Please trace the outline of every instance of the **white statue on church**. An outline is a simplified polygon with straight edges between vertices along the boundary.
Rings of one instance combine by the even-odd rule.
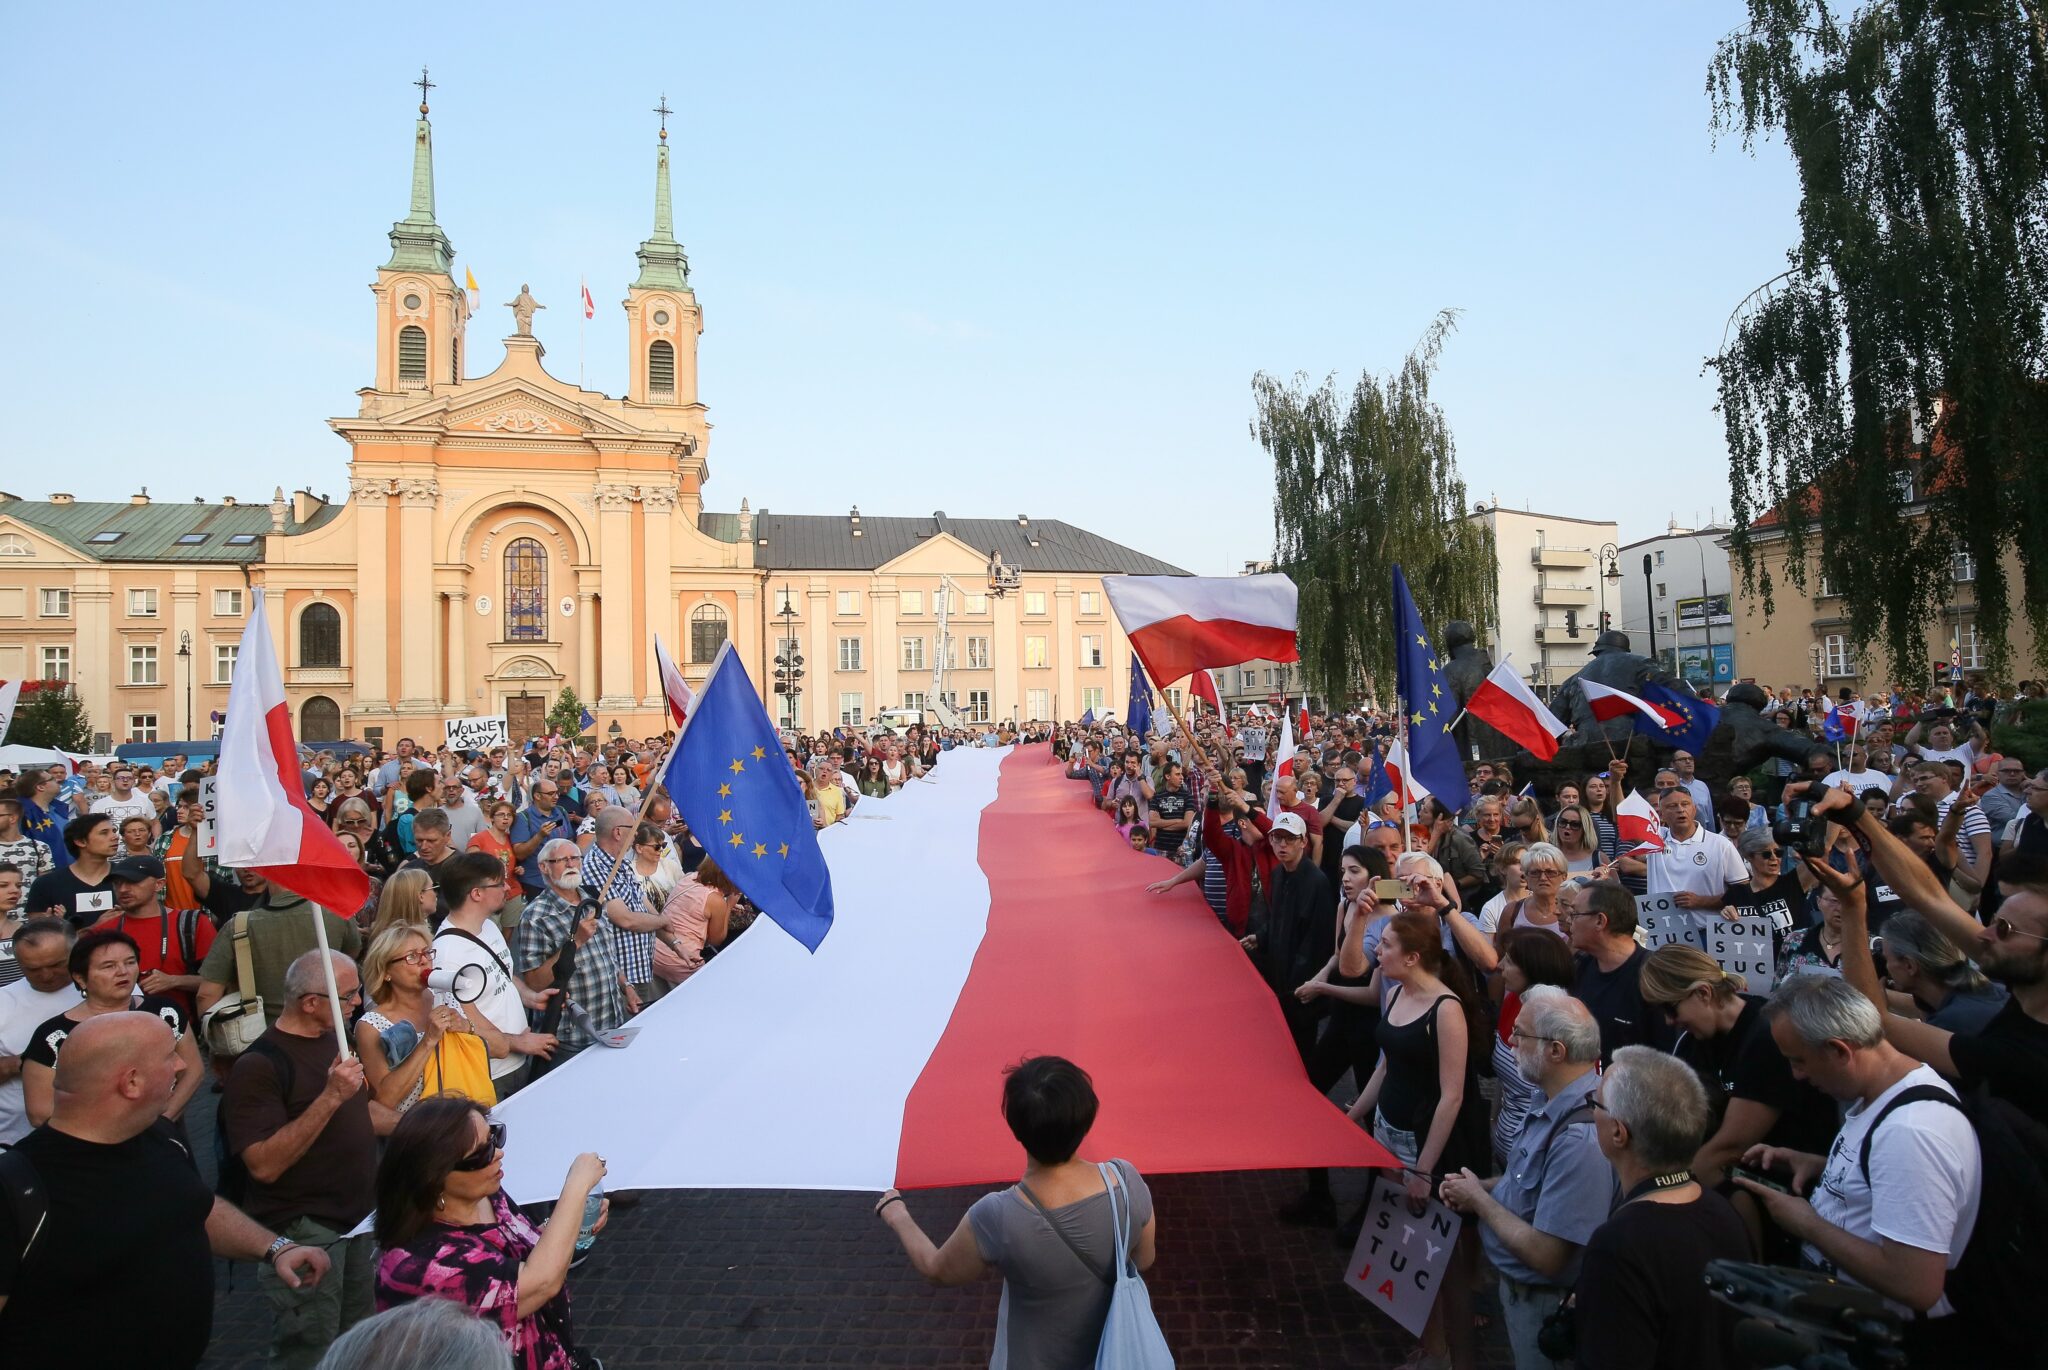
[[[531,326],[534,313],[538,310],[546,308],[531,296],[527,284],[523,283],[518,297],[507,305],[514,312],[517,336],[532,336]]]

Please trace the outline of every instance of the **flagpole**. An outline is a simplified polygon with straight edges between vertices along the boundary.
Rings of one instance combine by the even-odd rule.
[[[579,296],[577,302],[579,317],[579,390],[585,387],[585,335],[587,327],[588,311],[583,301],[587,294],[587,280],[579,276]]]
[[[1399,739],[1404,751],[1404,768],[1401,774],[1400,787],[1396,794],[1401,814],[1403,852],[1411,850],[1411,804],[1408,799],[1409,773],[1413,767],[1412,755],[1407,747],[1408,731],[1408,719],[1405,702],[1397,689]]]
[[[324,924],[324,911],[318,904],[308,901],[311,910],[326,988],[332,1011],[333,1026],[341,1059],[349,1059],[353,1054],[348,1040],[346,1027],[347,1017],[343,1010]]]

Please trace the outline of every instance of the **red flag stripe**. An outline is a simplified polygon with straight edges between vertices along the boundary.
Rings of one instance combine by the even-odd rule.
[[[1129,634],[1132,646],[1139,656],[1149,677],[1156,681],[1178,680],[1201,668],[1231,666],[1255,659],[1292,662],[1299,659],[1293,627],[1276,627],[1231,620],[1203,620],[1181,615],[1152,623]]]

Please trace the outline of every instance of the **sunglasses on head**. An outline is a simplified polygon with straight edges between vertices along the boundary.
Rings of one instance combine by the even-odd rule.
[[[487,1137],[477,1150],[467,1155],[455,1164],[453,1168],[458,1171],[473,1172],[483,1170],[491,1164],[497,1152],[503,1149],[506,1138],[506,1125],[502,1122],[492,1122],[487,1125]]]

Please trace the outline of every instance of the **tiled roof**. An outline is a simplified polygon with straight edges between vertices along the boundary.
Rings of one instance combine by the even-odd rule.
[[[1059,520],[953,519],[942,514],[920,518],[860,516],[860,537],[853,536],[855,524],[848,515],[779,515],[764,510],[755,515],[755,565],[770,570],[875,570],[943,531],[984,555],[1000,552],[1005,563],[1025,572],[1184,575],[1183,569]],[[738,540],[737,514],[707,512],[699,516],[700,530],[725,542]]]
[[[233,505],[158,501],[147,503],[78,501],[70,503],[12,500],[0,503],[0,517],[15,519],[90,557],[107,562],[170,562],[255,563],[263,556],[263,538],[272,532],[269,501]],[[307,532],[324,525],[337,515],[339,506],[327,503],[305,524],[294,523],[287,512],[285,535]],[[96,542],[93,537],[116,533],[120,537]],[[180,537],[202,537],[204,541],[180,542]],[[247,542],[230,542],[236,535],[248,535]]]

